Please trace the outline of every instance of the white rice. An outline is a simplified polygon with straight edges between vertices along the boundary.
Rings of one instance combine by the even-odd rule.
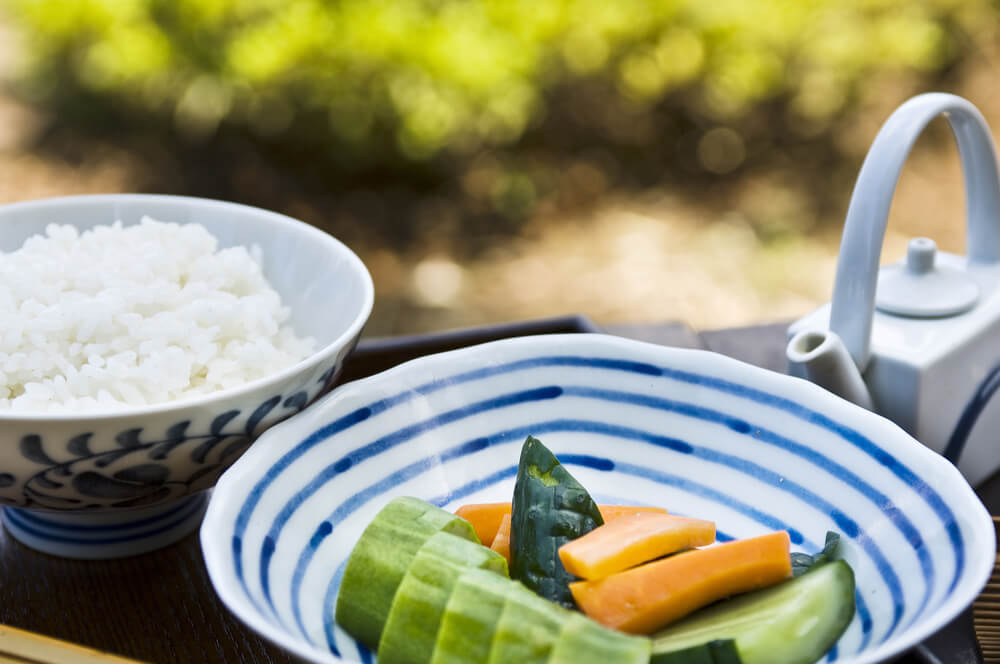
[[[315,340],[298,338],[287,324],[289,312],[261,272],[259,247],[217,249],[217,241],[202,225],[165,223],[145,218],[137,225],[123,227],[120,222],[79,233],[74,226],[49,225],[44,236],[30,237],[18,251],[0,254],[0,411],[34,412],[108,410],[166,402],[237,386],[276,373],[313,353]]]

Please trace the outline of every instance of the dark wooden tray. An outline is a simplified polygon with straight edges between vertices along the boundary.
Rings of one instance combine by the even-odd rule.
[[[375,374],[407,361],[426,355],[442,352],[507,338],[545,334],[598,332],[603,331],[586,317],[574,315],[551,318],[409,336],[362,339],[346,361],[339,382],[342,383]]]
[[[150,662],[176,662],[288,664],[296,660],[246,627],[221,604],[208,580],[196,533],[167,548],[144,555],[109,561],[77,561],[51,557],[32,551],[0,532],[0,581],[3,591],[0,606],[0,623]],[[550,333],[601,332],[585,316],[563,317],[410,337],[363,340],[344,366],[343,380],[362,378],[419,356],[508,337]],[[706,348],[772,369],[782,369],[785,324],[697,333],[678,323],[606,327],[609,332],[666,345]],[[902,664],[974,664],[971,623],[966,615],[896,662]],[[1000,479],[979,487],[981,498],[994,511],[1000,510]]]

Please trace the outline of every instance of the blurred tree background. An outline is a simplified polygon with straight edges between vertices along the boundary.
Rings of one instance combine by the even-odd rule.
[[[929,90],[957,91],[1000,122],[996,69],[1000,7],[992,0],[960,0],[237,0],[0,0],[0,74],[6,82],[0,104],[0,202],[88,191],[153,191],[225,198],[282,211],[326,229],[357,250],[373,272],[378,294],[369,333],[388,334],[580,311],[601,322],[682,319],[704,328],[799,316],[828,297],[840,228],[857,170],[880,124],[907,96]],[[886,255],[900,254],[907,235],[930,233],[946,249],[962,251],[963,199],[955,150],[942,126],[923,139],[900,184]]]

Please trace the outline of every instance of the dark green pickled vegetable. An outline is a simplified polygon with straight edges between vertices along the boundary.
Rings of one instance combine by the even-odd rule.
[[[604,523],[597,505],[582,485],[561,465],[556,457],[536,438],[528,436],[522,448],[512,503],[510,552],[511,556],[510,577],[518,580],[542,597],[569,608],[577,608],[567,584],[577,579],[565,570],[558,555],[559,547]]]
[[[823,550],[814,555],[795,552],[791,553],[791,563],[793,575],[797,577],[815,567],[822,564],[835,560],[839,549],[840,537],[838,533],[829,530],[826,534],[825,544]]]

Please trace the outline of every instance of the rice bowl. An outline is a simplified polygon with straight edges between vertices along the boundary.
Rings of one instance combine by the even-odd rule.
[[[145,217],[139,223],[125,228],[120,221],[80,232],[73,226],[51,224],[16,251],[0,255],[0,315],[5,323],[0,339],[0,411],[84,411],[95,406],[109,409],[157,403],[237,386],[279,371],[307,357],[315,349],[315,340],[299,338],[288,324],[289,311],[261,271],[259,246],[217,249],[218,240],[199,224],[166,223]]]
[[[244,205],[198,198],[152,195],[97,195],[47,199],[0,206],[0,252],[12,254],[52,224],[74,226],[61,241],[73,245],[89,231],[120,221],[123,230],[136,228],[145,216],[183,226],[199,224],[218,242],[214,250],[226,261],[237,260],[264,277],[276,295],[263,295],[266,307],[245,288],[236,292],[248,298],[244,317],[254,325],[242,343],[244,367],[216,367],[215,376],[229,376],[206,389],[195,370],[188,390],[182,384],[193,373],[184,366],[192,349],[218,342],[224,330],[218,316],[181,298],[191,309],[171,323],[143,308],[143,298],[156,300],[148,287],[131,289],[138,311],[120,312],[124,294],[86,281],[95,277],[84,273],[79,284],[50,283],[55,301],[69,289],[92,290],[93,299],[74,315],[53,306],[47,330],[32,330],[35,358],[41,365],[47,335],[58,329],[77,336],[73,343],[109,343],[121,331],[125,348],[108,348],[105,364],[116,354],[128,353],[116,368],[139,373],[130,377],[146,403],[129,403],[127,396],[108,390],[115,401],[103,401],[87,384],[74,386],[94,402],[50,399],[48,409],[0,409],[0,502],[4,527],[18,541],[49,554],[81,558],[105,558],[142,553],[170,544],[198,526],[207,501],[206,490],[270,426],[304,409],[334,384],[371,311],[375,289],[363,262],[344,244],[318,229],[284,215]],[[254,357],[258,332],[273,332],[274,325],[291,330],[300,341],[313,340],[312,351],[280,368]],[[143,274],[163,253],[154,242],[150,248],[116,252],[115,269]],[[15,308],[38,311],[53,303],[29,296]],[[182,293],[194,280],[164,286],[162,295]],[[199,319],[202,341],[185,338],[196,334],[184,315]],[[185,361],[178,361],[155,348],[177,346]],[[156,392],[173,380],[172,395],[156,402]],[[45,252],[38,259],[50,269],[64,269]],[[258,376],[240,375],[254,361],[260,364]],[[47,378],[39,372],[29,378],[40,383]],[[112,316],[97,312],[99,307],[111,307]],[[30,325],[47,317],[26,316]],[[145,365],[139,361],[142,351],[149,351]],[[0,328],[1,339],[12,326]],[[207,333],[218,326],[218,338]]]

